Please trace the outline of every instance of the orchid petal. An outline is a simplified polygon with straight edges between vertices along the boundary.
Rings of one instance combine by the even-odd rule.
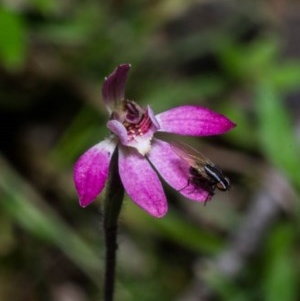
[[[82,207],[85,207],[91,203],[103,189],[108,175],[109,166],[110,160],[116,146],[116,145],[112,140],[108,139],[99,143],[92,147],[81,156],[76,163],[74,169],[74,178],[75,186],[79,196],[79,202]]]
[[[160,125],[160,131],[183,135],[198,136],[204,136],[221,134],[227,132],[237,125],[231,121],[226,117],[218,113],[212,111],[206,108],[201,107],[197,106],[179,106],[164,112],[155,116]]]
[[[110,114],[113,108],[114,108],[116,104],[124,99],[125,88],[125,84],[127,79],[128,72],[131,66],[130,64],[122,64],[117,67],[109,76],[105,78],[104,85],[103,83],[102,90],[103,100],[109,111]]]
[[[155,217],[161,217],[165,215],[167,211],[167,200],[161,183],[157,175],[150,165],[148,161],[135,150],[127,148],[121,147],[119,149],[119,171],[122,182],[127,193],[134,202],[144,210]]]
[[[107,125],[108,129],[118,137],[123,145],[127,145],[128,137],[127,131],[125,127],[122,122],[119,121],[115,119],[111,119],[113,120],[109,120],[106,125]]]
[[[158,139],[153,139],[151,150],[147,155],[150,161],[166,182],[172,187],[187,198],[197,201],[203,201],[207,200],[209,193],[208,191],[199,187],[194,187],[188,184],[189,176],[189,165],[176,154],[172,148],[169,143],[162,141]]]

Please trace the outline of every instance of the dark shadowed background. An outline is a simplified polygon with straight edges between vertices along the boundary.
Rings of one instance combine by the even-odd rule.
[[[294,301],[300,298],[299,214],[300,172],[299,140],[300,134],[300,5],[299,1],[269,0],[258,1],[212,0],[126,0],[103,1],[89,0],[1,0],[0,10],[0,301],[101,301],[104,248],[101,221],[101,196],[88,208],[80,209],[72,178],[73,164],[81,153],[108,135],[106,127],[107,114],[101,99],[101,86],[104,78],[120,63],[132,63],[126,88],[126,96],[144,106],[149,104],[156,113],[184,104],[199,104],[226,115],[239,125],[233,131],[221,136],[182,139],[196,147],[224,170],[231,180],[233,188],[228,192],[217,192],[213,200],[205,206],[185,199],[165,185],[170,210],[164,219],[153,219],[126,198],[120,221],[116,301],[185,301],[210,300],[239,301]]]

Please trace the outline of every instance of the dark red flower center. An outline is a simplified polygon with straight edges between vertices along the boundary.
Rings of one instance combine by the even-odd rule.
[[[152,124],[152,122],[147,111],[141,116],[141,117],[139,121],[135,123],[129,122],[128,119],[124,122],[123,123],[126,129],[128,134],[129,140],[133,140],[133,139],[138,136],[142,136],[148,131]]]
[[[123,123],[127,131],[128,137],[129,142],[134,139],[138,136],[143,136],[150,129],[152,125],[152,121],[147,110],[146,110],[133,101],[127,100],[123,100],[119,105],[114,111],[111,116],[111,119],[115,119]]]

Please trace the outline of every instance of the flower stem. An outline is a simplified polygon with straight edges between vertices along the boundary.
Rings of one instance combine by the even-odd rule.
[[[104,301],[113,301],[114,292],[115,276],[116,259],[117,241],[117,222],[121,207],[124,195],[124,188],[121,181],[118,170],[118,153],[117,148],[111,160],[110,171],[110,178],[107,187],[107,191],[104,203],[104,231],[106,250],[105,266],[104,285]]]

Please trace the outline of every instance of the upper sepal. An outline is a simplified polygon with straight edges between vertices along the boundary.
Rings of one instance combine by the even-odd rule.
[[[122,101],[124,98],[125,90],[125,86],[129,69],[131,68],[131,64],[121,64],[107,77],[106,77],[102,87],[102,92],[103,100],[110,113],[112,112],[118,102]]]

